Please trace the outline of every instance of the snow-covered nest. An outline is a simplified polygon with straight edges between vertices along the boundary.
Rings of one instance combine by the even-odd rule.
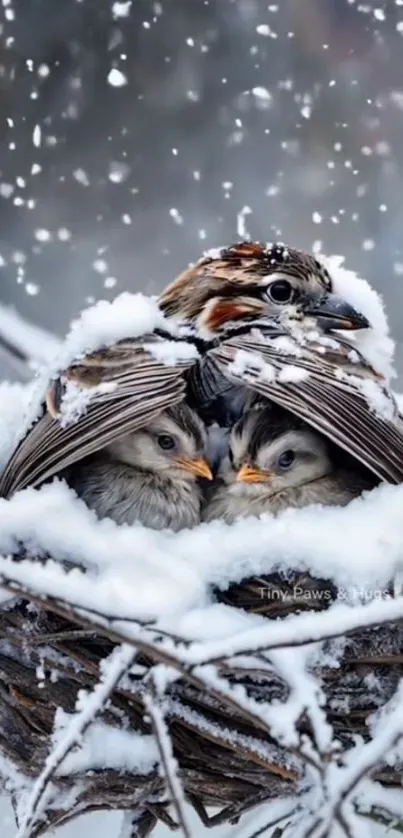
[[[43,835],[48,829],[94,809],[125,809],[133,814],[124,836],[148,836],[158,821],[181,826],[184,836],[190,836],[184,803],[189,802],[206,824],[232,821],[254,807],[257,811],[255,836],[279,826],[284,836],[366,835],[365,823],[403,823],[402,771],[403,691],[400,681],[403,668],[403,574],[403,487],[382,486],[343,509],[313,508],[287,511],[277,518],[247,519],[229,527],[219,522],[176,534],[100,522],[59,480],[38,490],[28,489],[0,503],[0,773],[15,805],[19,838]],[[136,329],[135,312],[140,310],[153,328],[152,307],[126,296],[123,302],[86,314],[51,367],[54,371],[69,361],[69,356]],[[0,468],[36,415],[45,379],[27,387],[0,385]],[[387,377],[392,373],[392,347],[383,313],[366,285],[366,314],[380,327],[366,349]],[[341,271],[338,281],[359,295],[359,281]]]

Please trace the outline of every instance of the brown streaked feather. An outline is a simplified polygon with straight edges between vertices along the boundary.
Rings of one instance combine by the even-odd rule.
[[[267,245],[257,242],[240,242],[218,251],[217,256],[207,255],[183,272],[164,290],[159,299],[160,307],[165,314],[183,316],[190,319],[197,317],[208,300],[226,295],[237,296],[246,292],[247,287],[260,282],[262,278],[278,271],[304,280],[311,275],[315,276],[325,291],[331,290],[332,283],[329,273],[317,259],[308,253],[276,243]]]
[[[210,355],[221,368],[223,374],[235,384],[246,386],[292,412],[322,433],[361,462],[382,480],[393,483],[403,482],[403,433],[397,422],[379,416],[369,407],[365,397],[351,379],[337,376],[340,367],[328,363],[324,357],[306,350],[300,358],[277,350],[273,344],[260,342],[247,337],[237,337],[209,351]],[[296,366],[306,370],[308,375],[302,382],[289,381],[279,381],[277,375],[272,382],[264,374],[259,359],[268,363],[277,373],[288,367]],[[246,372],[238,371],[233,363],[239,350],[250,354],[251,363]],[[349,371],[358,374],[357,365],[351,365]],[[394,397],[390,396],[391,409],[395,410]],[[349,365],[345,359],[346,370]]]
[[[74,369],[74,380],[82,386],[88,386],[87,370],[95,372],[91,381],[115,383],[116,387],[109,392],[95,392],[85,414],[72,424],[64,425],[47,412],[43,415],[16,449],[5,469],[0,481],[0,496],[7,497],[16,491],[29,486],[37,486],[74,463],[95,452],[124,434],[136,431],[162,411],[177,404],[184,399],[186,385],[184,373],[195,361],[189,360],[170,366],[154,359],[142,344],[160,343],[160,338],[152,335],[137,341],[133,341],[127,349],[127,363],[119,368],[118,358],[122,356],[122,346],[111,347],[109,359],[107,351],[99,353],[100,364],[97,368],[94,362],[94,355],[89,356],[89,367],[84,359],[69,371],[68,378]],[[54,410],[59,413],[63,388],[53,387]]]

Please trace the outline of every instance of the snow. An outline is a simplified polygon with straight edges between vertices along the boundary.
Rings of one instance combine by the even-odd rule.
[[[270,103],[272,99],[272,95],[268,89],[264,87],[260,86],[255,86],[257,87],[252,88],[251,92],[257,99],[262,100],[266,103]]]
[[[353,271],[343,266],[344,256],[333,256],[327,257],[321,254],[320,258],[332,277],[333,290],[342,297],[366,317],[371,325],[371,329],[348,333],[348,341],[357,348],[375,369],[383,375],[388,383],[395,377],[394,358],[395,344],[389,333],[389,327],[385,309],[381,295],[364,279],[360,277]]]
[[[123,824],[124,815],[120,812],[101,811],[75,820],[71,823],[58,829],[55,833],[55,838],[86,838],[93,835],[99,838],[128,838],[128,834],[120,831]],[[252,815],[247,815],[242,820],[242,825],[218,827],[214,829],[204,828],[195,814],[188,808],[188,818],[192,831],[192,838],[234,838],[250,838],[252,828],[258,821],[256,811]],[[0,798],[0,825],[2,838],[15,838],[16,832],[15,822],[11,806],[6,798]],[[156,828],[151,838],[172,838],[172,832],[168,827],[161,825]],[[266,806],[259,818],[262,823],[268,820]],[[286,811],[290,809],[290,803],[282,804],[281,811]],[[277,808],[280,809],[281,804],[277,804]]]
[[[116,68],[110,70],[108,77],[108,81],[111,86],[116,87],[121,87],[127,84],[127,78],[124,73]]]
[[[59,351],[54,353],[46,369],[42,371],[43,383],[47,382],[85,355],[115,343],[120,340],[147,336],[157,329],[178,337],[180,329],[171,318],[168,323],[159,309],[155,298],[151,298],[139,293],[135,294],[124,292],[116,297],[112,302],[101,300],[83,311],[80,316],[72,323],[71,328]],[[180,362],[196,356],[195,350],[185,342],[178,341],[176,345],[177,351],[175,355],[173,341],[166,340],[164,356],[164,346],[153,348],[154,357],[161,361],[164,357],[166,363]],[[149,351],[151,346],[147,344]]]
[[[305,380],[309,377],[309,372],[301,367],[291,365],[281,370],[278,375],[278,380],[281,382],[290,382],[299,383]]]
[[[176,341],[164,340],[164,343],[144,343],[144,349],[149,352],[155,360],[168,365],[174,365],[180,362],[186,362],[195,360],[199,357],[199,353],[194,345],[190,343]]]
[[[60,407],[59,420],[63,426],[76,422],[86,411],[93,398],[99,395],[113,392],[116,388],[116,382],[103,382],[97,386],[90,389],[82,389],[76,382],[66,380],[62,402]]]
[[[183,224],[183,216],[182,216],[177,208],[172,207],[169,211],[169,214],[176,224],[181,225]]]
[[[300,510],[287,510],[276,518],[269,515],[242,520],[230,526],[218,521],[179,533],[150,531],[140,525],[119,527],[110,520],[98,521],[80,500],[59,480],[38,490],[27,489],[10,499],[0,501],[0,550],[4,556],[12,553],[20,542],[54,557],[57,562],[40,565],[22,562],[15,565],[7,558],[0,559],[0,572],[56,596],[62,594],[80,607],[89,607],[128,619],[160,619],[183,613],[208,602],[211,585],[224,586],[250,575],[261,575],[279,568],[298,567],[320,577],[331,578],[346,591],[346,598],[352,602],[378,596],[397,572],[402,570],[403,552],[403,532],[401,526],[403,486],[383,485],[343,508],[310,507]],[[73,557],[92,570],[89,574],[75,569],[66,576],[57,561]]]
[[[246,228],[246,217],[253,212],[249,206],[245,205],[239,212],[237,215],[237,234],[241,239],[245,239],[250,238]],[[208,255],[211,255],[212,251],[210,251]],[[211,258],[215,258],[213,255]]]
[[[77,358],[102,347],[110,345],[124,338],[135,338],[151,332],[156,328],[164,328],[164,318],[158,308],[156,300],[147,297],[140,293],[134,294],[124,292],[116,297],[112,302],[101,300],[83,311],[79,318],[73,322],[69,333],[64,344],[59,362],[59,368],[66,368]]]
[[[105,705],[109,699],[110,693],[133,662],[135,654],[134,650],[128,646],[114,648],[107,662],[103,662],[101,679],[90,695],[84,696],[79,694],[77,712],[68,722],[65,718],[56,717],[56,728],[53,735],[54,747],[45,762],[43,770],[34,783],[27,800],[19,800],[19,828],[16,838],[29,838],[34,816],[41,812],[41,804],[45,798],[49,781],[53,774],[75,773],[90,766],[94,768],[104,765],[111,767],[117,764],[113,761],[118,757],[118,765],[122,768],[129,758],[129,765],[140,773],[141,769],[152,770],[156,760],[156,754],[149,736],[144,743],[140,735],[126,734],[121,730],[115,738],[114,731],[110,731],[103,741],[101,746],[103,753],[96,752],[93,756],[91,749],[91,741],[82,743],[82,738],[91,724],[90,741],[96,736],[96,730],[92,725],[97,714]],[[130,757],[125,759],[123,750],[119,748],[123,737],[127,751],[132,745]],[[78,754],[71,749],[79,745]],[[105,751],[109,740],[110,750]],[[64,762],[69,754],[68,765]],[[149,744],[148,754],[144,754]]]
[[[129,730],[120,730],[116,728],[111,728],[100,722],[94,722],[84,735],[79,749],[70,752],[64,759],[58,771],[60,775],[69,775],[91,769],[98,770],[105,768],[114,769],[121,769],[140,774],[145,774],[151,771],[159,760],[159,756],[154,739],[151,735],[142,735]],[[63,715],[61,710],[56,720],[58,725]]]
[[[379,383],[373,380],[349,374],[345,374],[341,371],[337,376],[341,380],[345,380],[357,388],[363,395],[370,410],[381,417],[392,421],[396,413],[396,409],[394,401],[390,397],[379,385]]]
[[[229,366],[229,372],[235,375],[241,375],[246,378],[250,372],[257,371],[268,381],[275,381],[275,368],[263,360],[257,353],[253,353],[243,350],[237,350],[233,361]]]

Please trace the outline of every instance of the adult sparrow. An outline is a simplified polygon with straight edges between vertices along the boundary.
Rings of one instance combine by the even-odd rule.
[[[201,359],[190,371],[188,377],[188,398],[207,416],[220,413],[223,405],[232,422],[243,408],[242,395],[248,389],[291,411],[352,455],[381,479],[394,483],[403,481],[403,433],[395,400],[384,379],[348,340],[349,332],[371,327],[369,322],[349,304],[333,293],[332,277],[320,261],[307,253],[280,245],[267,246],[247,242],[222,249],[203,259],[176,279],[161,296],[160,305],[169,316],[179,316],[193,325],[200,340],[205,341]]]
[[[203,521],[220,519],[230,523],[239,518],[269,512],[275,514],[289,507],[303,507],[317,503],[332,506],[343,506],[367,489],[373,488],[378,481],[348,460],[346,455],[302,421],[288,412],[273,406],[258,406],[249,409],[236,424],[230,435],[228,453],[219,466],[218,479],[203,513]]]
[[[38,484],[125,434],[137,431],[165,409],[185,400],[209,419],[238,418],[244,407],[245,393],[257,394],[291,411],[354,457],[381,479],[393,483],[403,482],[403,432],[397,420],[397,408],[383,378],[349,343],[346,337],[351,330],[366,328],[370,325],[363,315],[334,293],[330,274],[314,256],[286,246],[243,242],[210,254],[188,269],[163,292],[158,303],[166,316],[162,328],[140,338],[123,340],[80,359],[61,374],[48,390],[46,411],[15,450],[0,480],[0,495],[5,496],[28,485]],[[58,417],[69,382],[94,394],[84,415],[71,425],[60,422]],[[169,342],[193,348],[194,352],[182,352],[182,361],[169,363],[159,352]]]
[[[69,484],[99,518],[109,517],[119,524],[139,522],[152,529],[170,528],[175,531],[192,527],[199,523],[202,498],[202,490],[198,477],[212,480],[212,473],[205,457],[206,433],[203,423],[194,411],[183,403],[160,413],[142,429],[119,438],[101,450],[73,466],[66,475]]]

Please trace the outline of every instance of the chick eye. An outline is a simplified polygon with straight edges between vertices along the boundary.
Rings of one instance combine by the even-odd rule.
[[[290,301],[292,297],[293,293],[293,288],[290,282],[286,280],[276,280],[269,285],[267,289],[268,296],[276,303],[286,303]]]
[[[172,450],[175,446],[175,439],[171,436],[167,434],[162,434],[158,436],[158,443],[161,449],[166,450]]]
[[[291,450],[287,450],[281,454],[279,458],[278,463],[281,468],[286,469],[291,466],[295,459],[295,452]]]

